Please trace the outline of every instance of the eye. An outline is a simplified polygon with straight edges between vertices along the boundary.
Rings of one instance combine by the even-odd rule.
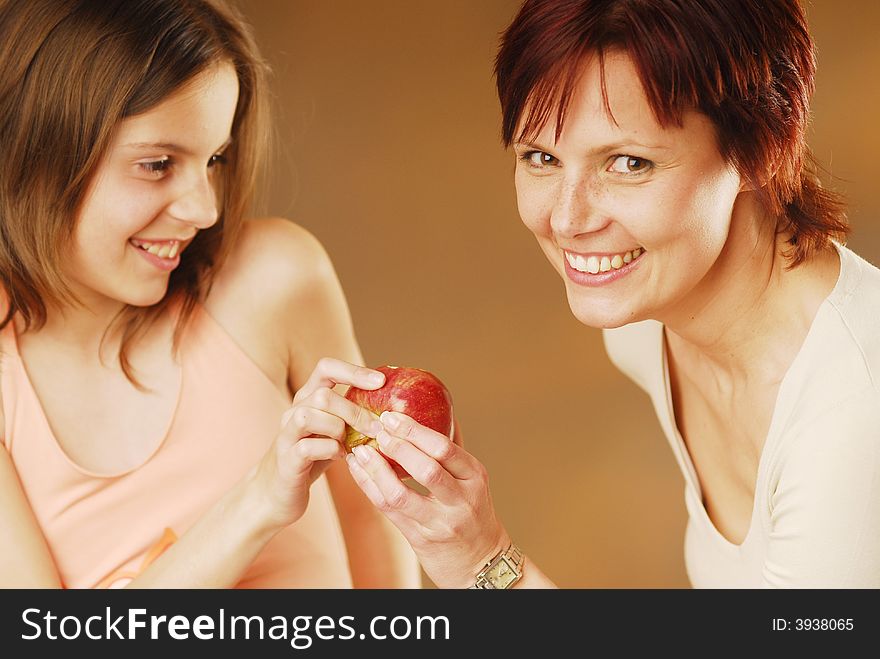
[[[642,173],[650,169],[653,163],[647,159],[626,155],[615,156],[608,170],[614,172],[624,174],[637,174]]]
[[[540,169],[557,165],[559,162],[557,158],[550,154],[542,151],[533,150],[524,152],[520,157],[521,160],[531,167]]]
[[[139,162],[138,165],[141,169],[152,176],[158,177],[167,172],[172,163],[171,158],[166,156],[156,160],[144,162]]]
[[[223,154],[215,154],[210,157],[208,163],[209,169],[218,165],[223,165],[227,163],[227,157]]]

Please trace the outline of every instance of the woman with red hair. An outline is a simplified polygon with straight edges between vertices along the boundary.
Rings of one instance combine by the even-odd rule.
[[[602,328],[610,359],[650,396],[685,479],[689,521],[684,543],[689,580],[697,587],[879,587],[880,578],[880,271],[843,246],[847,225],[841,202],[818,184],[805,138],[815,71],[814,48],[799,1],[697,0],[527,0],[504,35],[495,65],[503,115],[503,140],[516,151],[516,187],[520,216],[563,281],[572,313],[585,325]],[[440,587],[546,587],[554,584],[516,548],[494,512],[483,466],[462,448],[404,416],[385,413],[379,446],[431,491],[425,496],[405,487],[373,449],[359,449],[348,465],[361,488],[410,541],[427,573]]]
[[[408,546],[361,494],[341,464],[343,428],[374,421],[334,390],[336,385],[378,389],[385,375],[350,363],[362,360],[343,291],[324,247],[306,230],[282,218],[251,218],[250,210],[269,139],[267,71],[250,29],[232,3],[221,0],[0,0],[0,373],[0,588],[289,588],[410,587],[420,585],[420,572]]]

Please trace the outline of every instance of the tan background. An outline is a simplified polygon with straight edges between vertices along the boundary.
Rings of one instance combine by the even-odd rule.
[[[498,35],[518,8],[518,0],[239,0],[273,69],[280,153],[269,178],[268,211],[300,222],[318,236],[330,252],[346,292],[367,362],[419,366],[439,374],[453,392],[467,447],[487,465],[497,508],[510,533],[559,585],[566,587],[688,587],[681,549],[686,520],[682,479],[645,396],[611,366],[604,354],[599,331],[581,326],[569,313],[563,287],[517,216],[512,179],[513,158],[499,146],[499,107],[493,91],[492,66]],[[837,188],[850,194],[854,232],[849,244],[868,259],[880,264],[880,210],[871,182],[877,177],[880,40],[880,4],[873,0],[821,1],[808,6],[820,60],[812,141],[820,161],[833,169]]]

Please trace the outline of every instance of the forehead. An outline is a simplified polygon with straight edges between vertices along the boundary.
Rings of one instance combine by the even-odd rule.
[[[548,119],[531,137],[543,144],[554,144],[558,133],[560,141],[587,138],[593,141],[613,141],[630,140],[645,143],[659,143],[677,139],[700,139],[704,133],[714,138],[714,128],[708,118],[695,110],[683,110],[681,124],[674,121],[661,122],[649,101],[634,61],[625,50],[606,51],[603,58],[594,53],[587,55],[579,64],[574,76],[571,91],[562,120],[562,131],[557,131],[559,101],[550,113]],[[523,131],[530,111],[527,107],[520,121],[519,132]]]
[[[232,64],[220,63],[204,71],[152,108],[140,114],[124,119],[119,126],[115,142],[123,144],[158,141],[189,143],[205,140],[209,142],[224,141],[229,134],[238,98],[238,80]]]

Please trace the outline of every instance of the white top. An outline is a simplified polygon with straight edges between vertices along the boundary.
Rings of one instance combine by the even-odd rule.
[[[802,346],[781,383],[759,464],[750,526],[742,545],[732,544],[717,531],[703,505],[700,484],[684,442],[675,424],[662,324],[652,319],[603,332],[606,349],[613,363],[648,394],[685,479],[685,501],[690,514],[685,537],[685,562],[692,586],[709,588],[806,587],[880,588],[880,354],[880,270],[838,244],[841,264],[838,282],[820,307]]]

